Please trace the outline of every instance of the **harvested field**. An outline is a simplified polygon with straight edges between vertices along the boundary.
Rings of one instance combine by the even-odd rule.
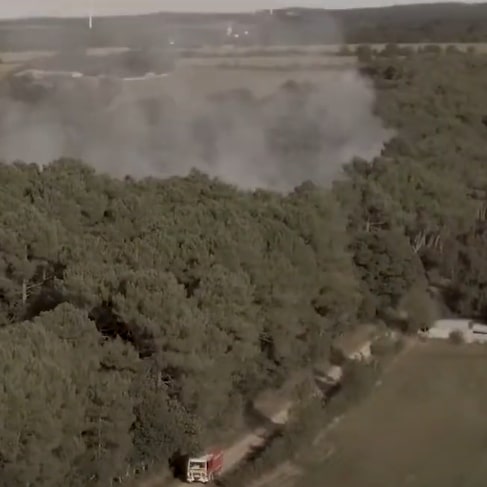
[[[484,411],[487,398],[487,348],[480,346],[457,346],[447,343],[430,342],[418,345],[403,355],[373,394],[361,405],[344,417],[338,426],[328,433],[318,448],[323,457],[307,468],[307,473],[294,484],[300,487],[343,487],[388,487],[393,486],[424,487],[484,487],[487,473],[487,416]],[[328,451],[334,452],[325,459]]]
[[[288,80],[299,82],[310,82],[314,84],[333,83],[342,76],[340,70],[324,70],[290,69],[283,70],[273,69],[256,69],[237,68],[227,69],[212,67],[181,67],[170,73],[166,78],[151,78],[138,82],[125,84],[125,91],[131,98],[148,97],[160,94],[164,94],[175,97],[179,100],[187,100],[192,103],[197,100],[228,90],[250,90],[254,96],[259,97],[269,96],[273,93]]]
[[[57,53],[55,51],[41,50],[38,51],[0,52],[0,58],[5,62],[14,62],[16,63],[27,62],[53,56]],[[113,48],[90,48],[86,49],[86,54],[92,56],[107,56],[113,54],[117,54],[129,51],[130,49],[123,47],[115,47]]]
[[[55,53],[52,51],[23,51],[19,52],[0,52],[0,59],[5,63],[23,63],[31,61],[36,59],[48,57],[53,55]]]
[[[297,58],[302,61],[302,56],[312,60],[323,60],[335,64],[334,57],[348,57],[349,55],[344,55],[344,49],[349,48],[351,55],[358,46],[366,45],[375,50],[381,50],[387,45],[384,43],[372,43],[368,44],[338,44],[298,46],[294,45],[284,46],[264,46],[242,47],[235,46],[205,47],[189,49],[174,48],[169,51],[182,58],[183,64],[193,64],[192,60],[197,59],[199,63],[205,63],[205,59],[212,64],[218,61],[243,59],[247,61],[251,60],[259,64],[268,62],[277,63],[283,62],[281,58],[290,59]],[[25,62],[54,55],[56,51],[40,50],[36,51],[0,52],[0,58],[5,62]],[[427,46],[437,46],[443,48],[454,46],[462,50],[466,50],[470,47],[474,48],[479,52],[487,52],[487,43],[397,43],[398,47],[408,47],[416,49]],[[86,49],[87,55],[102,56],[126,52],[131,49],[123,46],[118,47],[94,48]],[[155,48],[154,52],[166,50]]]
[[[5,76],[12,71],[21,65],[15,64],[0,64],[0,79]]]
[[[216,67],[233,65],[234,67],[247,66],[277,68],[295,66],[305,68],[309,66],[315,67],[316,66],[324,68],[328,67],[349,65],[354,62],[353,56],[319,56],[310,54],[304,55],[276,56],[268,56],[224,57],[224,58],[216,56],[212,57],[190,58],[183,58],[178,61],[178,66],[216,66]]]
[[[283,46],[270,46],[240,47],[236,46],[210,47],[206,47],[191,49],[174,49],[173,51],[186,57],[193,58],[199,58],[216,57],[221,59],[236,58],[261,57],[269,57],[278,58],[307,55],[308,56],[320,57],[342,55],[345,48],[353,51],[360,46],[367,46],[375,50],[382,50],[388,44],[384,43],[365,43],[363,44],[341,44],[311,45],[299,46],[295,45]],[[464,43],[452,42],[450,43],[397,43],[396,46],[417,49],[427,46],[437,46],[441,48],[445,48],[449,46],[455,46],[459,49],[466,51],[470,46],[481,52],[487,52],[487,43]]]

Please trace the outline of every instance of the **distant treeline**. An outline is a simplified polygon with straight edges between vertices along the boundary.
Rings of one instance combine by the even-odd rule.
[[[436,3],[431,4],[340,10],[288,9],[276,10],[272,16],[266,11],[253,14],[226,15],[208,14],[165,14],[126,17],[97,18],[93,30],[89,31],[86,19],[43,19],[0,22],[0,50],[58,49],[61,45],[65,48],[124,46],[141,48],[170,46],[172,42],[181,47],[191,47],[199,45],[221,45],[227,43],[226,28],[230,19],[234,24],[235,33],[243,34],[232,41],[240,45],[272,45],[327,44],[345,41],[351,43],[404,42],[479,42],[487,40],[487,4]]]

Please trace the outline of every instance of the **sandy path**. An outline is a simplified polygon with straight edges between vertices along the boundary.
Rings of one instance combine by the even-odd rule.
[[[237,466],[253,449],[263,445],[270,434],[273,432],[274,428],[270,426],[268,427],[261,427],[246,435],[228,448],[224,450],[224,464],[222,472],[223,474],[227,473]],[[188,484],[174,479],[152,477],[151,479],[138,483],[136,487],[181,487]],[[285,401],[278,411],[269,418],[274,427],[286,424],[290,416],[290,411],[295,401]],[[272,472],[269,472],[270,478],[279,477],[279,482],[285,481],[282,474],[282,465]],[[332,366],[327,370],[326,375],[332,377],[337,376],[337,367]],[[336,418],[328,428],[333,428],[342,418]],[[293,466],[293,469],[288,469],[295,476],[298,469]],[[263,479],[256,479],[254,486],[258,486]],[[281,474],[276,476],[276,470]],[[337,377],[341,376],[341,368],[340,373]]]
[[[224,451],[224,464],[222,472],[224,474],[230,471],[239,464],[252,449],[262,446],[271,432],[272,434],[272,427],[260,427],[242,438]],[[159,478],[155,477],[138,483],[138,487],[178,487],[188,485],[181,481],[175,479]],[[289,419],[289,412],[294,402],[290,401],[281,406],[283,407],[269,419],[275,426],[284,425]]]
[[[295,479],[302,474],[301,468],[292,462],[286,461],[276,467],[269,472],[267,472],[252,482],[249,487],[291,487]],[[408,352],[416,346],[421,345],[421,342],[414,338],[408,338],[404,340],[404,347],[393,359],[388,365],[381,378],[376,381],[374,388],[378,388],[382,386],[383,379],[388,373],[389,375]],[[321,431],[317,435],[313,443],[313,448],[318,448],[321,443],[325,440],[327,435],[337,427],[345,417],[355,412],[354,407],[349,413],[337,416]],[[327,461],[335,454],[335,445],[330,445],[324,455],[321,462]]]

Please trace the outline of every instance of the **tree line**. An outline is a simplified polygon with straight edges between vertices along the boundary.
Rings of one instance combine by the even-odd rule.
[[[98,173],[80,161],[62,159],[42,168],[22,162],[0,165],[0,320],[1,414],[0,486],[72,486],[105,485],[137,466],[164,462],[176,452],[195,452],[241,421],[246,404],[262,390],[281,384],[292,371],[327,357],[332,339],[358,323],[379,318],[393,322],[398,310],[406,310],[408,318],[400,323],[405,331],[413,332],[431,319],[431,287],[455,313],[485,317],[487,268],[484,257],[487,175],[483,142],[487,128],[485,105],[486,58],[479,53],[424,53],[372,57],[367,68],[378,90],[377,112],[398,133],[371,164],[357,159],[347,166],[346,175],[327,189],[305,182],[286,195],[265,191],[243,191],[194,171],[186,178],[119,180]]]
[[[143,49],[170,47],[170,40],[176,41],[178,47],[189,48],[204,45],[221,45],[229,43],[223,25],[233,22],[237,32],[248,30],[250,35],[232,41],[244,46],[281,45],[289,46],[299,44],[309,45],[334,44],[343,38],[348,43],[408,43],[483,42],[487,41],[487,4],[443,3],[401,5],[376,8],[364,8],[333,10],[315,9],[275,9],[273,16],[266,11],[245,14],[179,14],[165,13],[124,17],[101,17],[96,19],[92,29],[88,29],[88,22],[84,19],[25,19],[10,21],[0,21],[0,44],[5,51],[40,50],[70,50],[91,47],[127,47]]]

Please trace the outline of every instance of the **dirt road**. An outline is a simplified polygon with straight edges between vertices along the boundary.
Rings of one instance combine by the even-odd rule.
[[[268,417],[269,421],[268,425],[259,427],[236,442],[224,450],[224,464],[222,473],[226,474],[239,465],[252,450],[263,445],[267,439],[275,430],[275,428],[286,424],[290,417],[291,409],[295,403],[295,400],[285,399],[291,397],[290,391],[303,382],[308,375],[305,373],[297,373],[294,377],[288,381],[287,385],[277,395],[271,394],[266,398],[261,401],[260,407],[264,415]],[[148,479],[136,483],[136,487],[181,487],[187,484],[176,479],[161,475],[156,475]],[[342,375],[342,371],[341,367],[328,365],[320,374],[314,373],[313,378],[317,385],[327,377],[333,380],[339,380]]]
[[[266,439],[273,429],[270,425],[269,427],[261,427],[256,429],[252,432],[242,438],[224,451],[224,466],[222,472],[223,474],[227,473],[237,466],[245,457],[253,449],[263,445]],[[179,480],[155,477],[138,483],[138,487],[177,487],[187,485]],[[276,426],[283,425],[289,420],[289,412],[294,402],[288,400],[270,419],[271,423]]]
[[[224,461],[223,474],[228,473],[240,463],[253,449],[263,445],[275,427],[284,425],[288,422],[290,415],[290,411],[295,402],[291,400],[285,400],[282,395],[279,401],[282,401],[275,411],[267,416],[271,424],[257,428],[253,431],[243,437],[231,446],[224,450]],[[155,476],[150,479],[138,483],[136,487],[181,487],[187,484],[180,481],[160,476]],[[340,380],[342,373],[341,367],[335,366],[329,366],[320,374],[314,374],[314,379],[317,385],[321,381],[326,377],[335,380]],[[295,386],[301,382],[305,375],[297,374],[293,379],[289,381],[288,387],[290,388]],[[270,402],[275,404],[274,399]]]
[[[270,471],[257,478],[251,483],[249,487],[292,487],[295,483],[296,478],[304,476],[304,472],[299,464],[289,461],[285,461]],[[374,388],[381,388],[384,378],[395,370],[407,354],[416,346],[421,345],[419,341],[414,338],[404,339],[404,347],[391,361],[381,377],[375,383]],[[345,418],[350,416],[356,414],[356,408],[352,408],[349,412],[336,417],[319,432],[313,442],[313,449],[320,450],[325,445],[327,436],[340,425]],[[336,448],[334,444],[329,444],[320,461],[323,463],[331,458],[335,454]]]
[[[239,463],[253,449],[257,447],[262,446],[268,436],[271,432],[272,428],[260,427],[240,440],[225,451],[223,473],[227,473]],[[282,409],[270,418],[270,421],[277,426],[286,424],[289,418],[289,412],[293,404],[291,401],[283,405]]]

